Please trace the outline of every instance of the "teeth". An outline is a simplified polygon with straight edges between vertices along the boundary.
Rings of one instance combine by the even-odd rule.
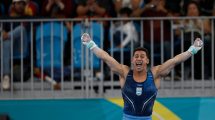
[[[138,62],[137,64],[142,64],[142,62]]]
[[[142,61],[138,61],[137,63],[136,61],[136,65],[142,65]]]

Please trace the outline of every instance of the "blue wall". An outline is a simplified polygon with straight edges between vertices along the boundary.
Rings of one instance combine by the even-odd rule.
[[[122,109],[121,107],[110,102],[104,99],[71,99],[67,100],[0,100],[0,114],[8,114],[12,120],[120,120],[122,116]],[[214,120],[215,108],[215,98],[158,98],[157,101],[161,103],[174,113],[178,115],[181,119],[186,120]]]

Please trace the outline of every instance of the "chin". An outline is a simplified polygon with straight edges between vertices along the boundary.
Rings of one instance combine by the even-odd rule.
[[[142,72],[143,70],[143,68],[136,68],[137,73],[138,72]]]

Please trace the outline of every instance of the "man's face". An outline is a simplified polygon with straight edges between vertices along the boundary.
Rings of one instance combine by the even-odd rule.
[[[147,56],[145,51],[136,51],[134,54],[133,58],[132,59],[132,63],[134,67],[134,71],[135,70],[139,72],[142,71],[146,68],[148,63],[149,63],[149,60]]]
[[[14,5],[15,11],[19,14],[24,14],[25,10],[26,3],[23,1],[18,1],[20,2],[15,2]]]

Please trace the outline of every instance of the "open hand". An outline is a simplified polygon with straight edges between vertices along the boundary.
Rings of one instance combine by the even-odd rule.
[[[91,38],[89,34],[88,33],[84,33],[83,35],[82,33],[81,39],[83,44],[85,45],[91,41]]]
[[[203,44],[203,42],[200,38],[196,38],[193,45],[195,46],[193,47],[198,47],[202,48]]]

